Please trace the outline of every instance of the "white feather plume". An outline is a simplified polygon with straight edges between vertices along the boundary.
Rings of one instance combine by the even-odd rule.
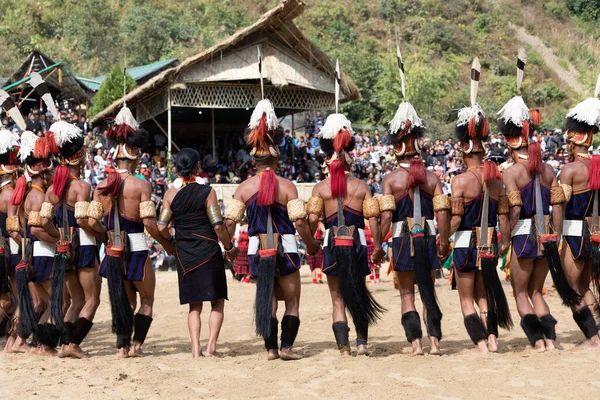
[[[515,96],[509,100],[497,114],[503,119],[505,123],[511,122],[518,127],[523,127],[523,121],[528,120],[530,117],[528,108],[525,104],[523,98],[520,96]]]
[[[27,158],[34,151],[35,144],[38,139],[37,135],[30,131],[25,131],[21,136],[19,155],[20,161],[24,163]]]
[[[596,98],[589,98],[581,102],[571,109],[567,115],[567,118],[572,118],[578,121],[586,124],[592,126],[596,126],[600,129],[600,99]]]
[[[482,109],[478,103],[475,103],[475,105],[470,107],[464,107],[459,110],[458,115],[458,120],[456,124],[457,127],[467,125],[472,118],[477,118],[479,113],[484,114]]]
[[[402,102],[399,106],[397,111],[393,119],[389,124],[391,134],[395,135],[399,132],[403,130],[406,124],[406,121],[410,121],[412,127],[421,127],[423,126],[422,122],[412,104],[408,102]]]
[[[325,123],[320,131],[323,139],[328,139],[333,140],[340,131],[345,130],[349,130],[352,136],[354,132],[352,128],[351,123],[344,115],[340,113],[336,113],[328,116]]]
[[[597,98],[600,96],[600,73],[599,75],[596,84],[594,92],[594,97]]]
[[[19,142],[18,137],[12,132],[6,129],[0,129],[0,154],[4,154],[6,153],[16,146],[19,146]]]
[[[72,142],[73,139],[83,136],[83,133],[81,129],[75,125],[68,123],[64,121],[57,121],[51,125],[49,130],[55,134],[55,139],[58,147],[62,147],[68,142]]]
[[[126,124],[135,130],[139,129],[139,125],[134,117],[130,109],[125,105],[123,106],[115,118],[114,122],[118,125]]]
[[[263,114],[266,114],[266,118],[268,130],[271,131],[275,130],[278,126],[279,122],[274,110],[273,106],[270,100],[264,99],[259,101],[252,113],[251,118],[249,125],[248,125],[250,129],[255,129],[259,124]]]

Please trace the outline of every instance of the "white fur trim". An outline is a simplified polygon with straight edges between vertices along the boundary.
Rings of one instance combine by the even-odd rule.
[[[123,106],[115,118],[114,122],[118,125],[124,124],[128,125],[135,130],[139,129],[139,124],[135,119],[130,109],[125,105]]]
[[[479,113],[484,114],[482,109],[479,104],[476,103],[474,106],[461,108],[458,113],[458,120],[456,124],[457,128],[468,124],[472,117],[477,119]]]
[[[51,125],[49,130],[55,134],[55,139],[58,147],[62,147],[68,142],[72,142],[73,139],[83,136],[83,133],[81,129],[75,125],[68,123],[64,121],[57,121]]]
[[[33,151],[35,146],[36,141],[38,140],[38,136],[33,133],[34,132],[29,131],[25,131],[21,136],[19,156],[21,162],[25,162],[25,161]]]
[[[408,102],[402,102],[399,106],[397,111],[393,119],[389,124],[391,134],[396,135],[400,131],[404,129],[407,120],[409,120],[411,124],[411,127],[423,127],[422,122],[413,106]]]
[[[338,133],[342,130],[349,130],[352,136],[355,133],[352,129],[351,123],[343,114],[337,113],[339,114],[332,114],[328,116],[325,123],[320,131],[323,139],[334,139]]]
[[[528,107],[526,106],[522,97],[520,96],[515,96],[506,103],[503,107],[497,114],[501,116],[505,123],[511,122],[518,127],[523,127],[523,121],[529,120],[530,116]]]
[[[271,131],[275,130],[278,127],[279,123],[272,104],[270,100],[266,99],[262,99],[256,106],[251,116],[250,124],[248,125],[250,129],[255,129],[259,124],[263,114],[266,114],[266,118],[268,130]]]
[[[19,146],[18,137],[10,131],[5,129],[0,129],[0,154],[4,154],[11,150],[14,147]]]
[[[596,126],[600,129],[600,99],[594,98],[589,98],[581,102],[571,109],[567,115],[567,118],[572,118],[578,121],[586,124],[592,126]]]

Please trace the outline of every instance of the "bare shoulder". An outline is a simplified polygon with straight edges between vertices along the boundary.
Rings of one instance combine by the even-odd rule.
[[[166,191],[164,197],[164,201],[168,203],[171,203],[177,193],[178,193],[179,189],[177,188],[172,187]]]
[[[320,196],[322,192],[323,187],[326,185],[325,182],[326,181],[322,181],[318,183],[313,187],[312,195],[315,196]]]

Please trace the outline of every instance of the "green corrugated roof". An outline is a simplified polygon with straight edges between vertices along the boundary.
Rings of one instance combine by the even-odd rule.
[[[136,81],[148,75],[153,73],[170,64],[179,59],[173,58],[171,59],[165,60],[141,66],[136,67],[128,68],[127,72]],[[81,82],[92,91],[97,92],[105,78],[105,75],[104,75],[93,78],[89,78],[77,77]]]

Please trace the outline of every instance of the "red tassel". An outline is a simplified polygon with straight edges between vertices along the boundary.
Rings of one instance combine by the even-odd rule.
[[[529,136],[530,126],[528,121],[523,121],[522,132],[522,136],[526,139],[524,140],[528,140]]]
[[[483,124],[481,136],[482,138],[486,138],[488,136],[489,132],[489,126],[487,118],[483,118]]]
[[[541,147],[538,142],[534,142],[529,145],[528,150],[528,170],[530,175],[533,175],[542,171],[542,160]]]
[[[130,126],[126,124],[122,124],[116,125],[111,126],[106,135],[109,139],[116,141],[123,141],[119,139],[127,140],[129,136],[135,134],[135,130]]]
[[[495,162],[489,160],[485,160],[484,163],[484,169],[483,173],[484,181],[487,183],[492,180],[494,179],[499,180],[501,180],[501,175],[499,170]]]
[[[411,161],[409,169],[409,187],[413,187],[425,183],[426,179],[425,178],[425,169],[423,161],[420,157],[414,157]]]
[[[18,180],[10,200],[11,205],[15,206],[19,206],[22,202],[25,196],[25,194],[27,190],[27,181],[25,177],[26,176],[21,176]]]
[[[594,155],[591,160],[590,165],[590,190],[596,190],[600,189],[600,155]]]
[[[255,147],[258,147],[260,143],[264,141],[268,134],[268,130],[267,119],[266,113],[264,113],[260,120],[259,125],[248,134],[247,141],[248,145]]]
[[[541,119],[542,119],[541,113],[539,109],[533,109],[535,110],[530,110],[529,112],[532,124],[534,128],[538,127],[541,123]]]
[[[346,149],[350,143],[351,139],[351,133],[347,130],[343,130],[339,132],[338,133],[334,140],[333,146],[335,151],[339,153]]]
[[[342,161],[337,159],[332,162],[330,166],[331,186],[332,197],[336,198],[339,197],[346,197],[347,191],[344,165]]]
[[[477,135],[477,129],[476,122],[477,124],[476,118],[471,118],[468,123],[468,133],[470,138],[475,138]]]
[[[275,203],[275,196],[277,192],[278,188],[278,184],[275,172],[271,169],[268,169],[261,173],[260,178],[260,182],[257,200],[259,206],[269,206]]]
[[[33,153],[33,157],[39,159],[44,159],[48,158],[48,150],[46,142],[46,138],[38,138],[35,143]]]
[[[122,179],[120,174],[115,171],[108,173],[106,181],[107,183],[105,187],[100,189],[100,195],[105,196],[116,197],[119,191],[121,184]]]
[[[9,162],[11,165],[15,165],[18,164],[18,148],[13,148],[9,153]]]
[[[53,177],[53,193],[57,196],[62,199],[65,190],[70,176],[69,171],[67,166],[61,165],[56,168]]]

